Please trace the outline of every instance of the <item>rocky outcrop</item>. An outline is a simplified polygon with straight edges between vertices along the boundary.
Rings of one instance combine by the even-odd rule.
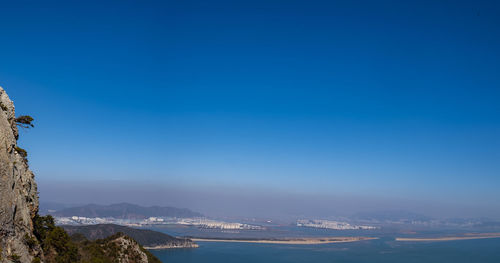
[[[35,257],[42,258],[42,251],[39,245],[35,242],[29,242],[34,239],[33,230],[33,219],[37,213],[38,209],[38,205],[37,186],[34,179],[34,175],[29,169],[27,161],[23,155],[22,149],[17,146],[17,141],[19,134],[15,119],[16,118],[14,104],[9,98],[4,89],[0,87],[0,199],[0,262],[32,262]]]
[[[71,237],[74,243],[78,246],[79,253],[79,260],[64,261],[67,262],[105,262],[128,263],[161,263],[161,261],[148,251],[141,246],[132,238],[122,233],[117,233],[103,239],[99,239],[91,241],[87,240],[82,234],[75,234]],[[52,262],[63,262],[55,260]]]
[[[122,235],[111,241],[119,246],[120,250],[119,251],[117,260],[121,263],[138,262],[148,262],[148,258],[145,252],[141,250],[138,244],[132,239],[126,236]]]
[[[140,229],[124,226],[112,224],[96,224],[98,225],[68,226],[70,225],[63,226],[64,230],[70,235],[76,234],[78,233],[83,235],[90,240],[103,239],[118,233],[122,233],[132,238],[142,246],[147,249],[156,249],[179,248],[195,248],[199,246],[188,238],[181,238],[175,237],[159,232],[146,229]]]
[[[0,87],[0,263],[32,263],[73,262],[107,262],[130,263],[161,263],[156,257],[146,250],[133,239],[121,233],[116,234],[106,238],[93,241],[89,241],[84,238],[79,242],[73,242],[65,231],[60,227],[55,226],[52,216],[41,217],[37,215],[39,206],[37,188],[33,173],[29,170],[26,151],[16,145],[19,134],[17,126],[19,124],[25,127],[31,127],[32,117],[16,118],[14,104],[9,98],[4,89]]]

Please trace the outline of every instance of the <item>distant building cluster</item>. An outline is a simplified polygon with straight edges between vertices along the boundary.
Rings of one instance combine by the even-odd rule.
[[[139,224],[129,220],[110,218],[106,218],[94,217],[94,218],[78,216],[72,216],[70,217],[55,217],[55,220],[56,224],[61,225],[84,225],[107,224],[114,224],[130,226],[136,226]]]
[[[148,217],[150,218],[146,219],[147,222],[160,223],[165,222],[165,219],[164,218],[156,217]]]
[[[364,230],[377,229],[377,227],[371,226],[356,225],[352,225],[346,222],[333,221],[327,220],[298,220],[297,222],[297,226],[302,227],[322,228],[323,229],[345,230]]]
[[[72,216],[70,217],[56,217],[55,220],[58,225],[83,225],[106,224],[115,224],[136,227],[151,225],[162,225],[175,224],[195,226],[200,228],[228,230],[261,230],[265,228],[261,226],[231,222],[233,223],[201,218],[172,218],[152,217],[142,220],[134,220],[110,218],[100,218],[98,217],[92,218],[77,216]]]
[[[189,225],[197,226],[201,228],[213,229],[234,230],[261,230],[265,228],[256,225],[252,225],[240,223],[230,223],[226,222],[207,219],[200,218],[198,219],[194,219],[188,218],[186,219],[182,219],[178,221],[178,224]]]

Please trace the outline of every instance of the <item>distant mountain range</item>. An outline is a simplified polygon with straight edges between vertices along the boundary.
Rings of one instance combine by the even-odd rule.
[[[188,248],[197,247],[197,244],[186,238],[177,238],[160,232],[143,229],[139,229],[123,226],[112,224],[97,224],[99,225],[76,226],[62,226],[68,234],[73,235],[78,233],[81,234],[90,240],[102,239],[118,233],[122,233],[131,237],[141,245],[147,248]]]
[[[76,207],[84,205],[85,204],[71,204],[52,202],[40,202],[39,207],[39,214],[41,215],[45,215],[52,214],[56,211],[62,210],[68,208]]]
[[[98,217],[105,218],[110,217],[120,219],[145,219],[151,217],[174,217],[181,218],[202,217],[203,215],[185,208],[165,207],[156,206],[146,207],[141,206],[128,203],[118,203],[120,204],[102,205],[91,204],[82,206],[67,208],[50,213],[51,215],[61,217],[81,216],[82,217]]]
[[[352,220],[353,219],[357,220],[383,222],[396,221],[410,222],[408,221],[428,221],[433,219],[427,216],[406,211],[398,210],[392,210],[390,211],[382,211],[366,212],[358,213],[352,216]]]

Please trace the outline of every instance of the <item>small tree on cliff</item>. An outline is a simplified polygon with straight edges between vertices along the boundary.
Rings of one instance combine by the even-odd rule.
[[[28,115],[23,115],[16,118],[15,121],[17,125],[23,128],[32,128],[34,127],[33,120],[34,122],[34,118]],[[23,158],[26,164],[28,163],[27,157],[28,155],[27,151],[17,146],[15,148],[16,150]],[[16,139],[17,141],[17,136]]]
[[[17,125],[23,128],[32,128],[34,127],[33,120],[34,122],[34,118],[28,115],[22,115],[24,116],[20,116],[15,119]]]
[[[15,149],[21,156],[22,157],[27,161],[27,158],[28,154],[26,150],[17,146],[16,145]]]

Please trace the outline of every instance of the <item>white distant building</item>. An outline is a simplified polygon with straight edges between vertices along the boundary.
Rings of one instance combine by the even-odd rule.
[[[254,225],[251,225],[239,223],[231,223],[220,221],[205,219],[183,219],[179,221],[178,220],[178,224],[189,225],[197,226],[201,228],[219,229],[228,230],[258,230],[263,229],[263,227]]]
[[[350,230],[363,229],[361,230],[377,229],[377,227],[369,226],[364,226],[352,225],[346,222],[333,221],[327,220],[297,220],[297,226],[302,227],[322,228],[324,229],[345,230]]]
[[[164,219],[163,218],[155,217],[149,217],[147,220],[147,221],[152,222],[164,222]]]
[[[202,218],[171,218],[151,217],[141,220],[120,219],[114,218],[91,218],[76,216],[72,216],[70,217],[55,217],[56,224],[63,225],[82,225],[105,224],[114,224],[138,227],[150,225],[156,225],[177,224],[195,226],[202,228],[218,229],[225,230],[261,230],[266,228],[256,225],[251,225],[242,223],[226,222]]]

